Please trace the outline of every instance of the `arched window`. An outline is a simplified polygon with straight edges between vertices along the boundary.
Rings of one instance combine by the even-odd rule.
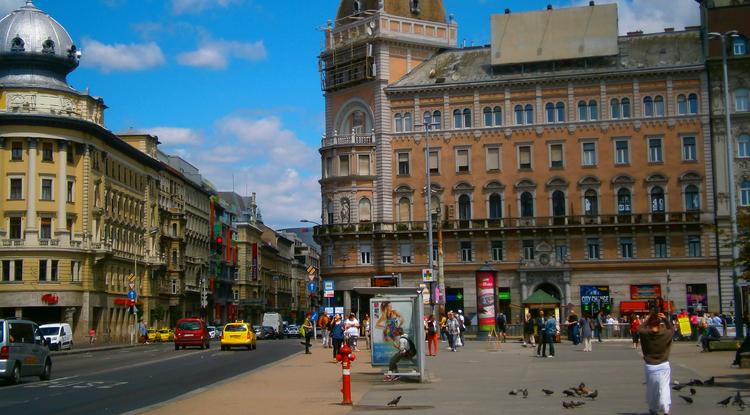
[[[335,222],[334,211],[333,201],[329,199],[326,202],[326,223],[328,224],[332,224]]]
[[[500,195],[494,192],[489,199],[489,219],[498,219],[502,218],[502,199]]]
[[[407,132],[413,131],[413,122],[411,113],[405,113],[404,116],[404,131]]]
[[[744,36],[739,36],[734,38],[732,44],[732,52],[734,56],[739,56],[747,54],[747,40]]]
[[[172,224],[172,236],[175,237],[176,237],[178,232],[177,231],[177,224]]]
[[[53,40],[49,38],[48,39],[44,41],[42,46],[43,48],[42,52],[46,54],[54,54],[55,44]]]
[[[432,129],[434,128],[432,118],[432,113],[429,111],[425,111],[423,115],[423,123],[428,129]]]
[[[403,119],[401,114],[397,112],[394,116],[395,132],[399,133],[404,131],[403,128]]]
[[[21,38],[17,36],[12,40],[11,47],[11,51],[14,52],[21,52],[25,51],[25,42]]]
[[[653,98],[649,96],[645,96],[643,100],[643,104],[644,116],[647,117],[653,117],[654,115],[654,105]]]
[[[622,117],[623,119],[627,119],[631,117],[631,113],[630,102],[629,98],[624,98],[621,100],[622,112]]]
[[[664,190],[658,186],[654,186],[650,192],[651,210],[652,213],[665,213],[665,199]]]
[[[461,111],[457,109],[453,111],[454,127],[454,129],[459,129],[463,128],[463,122],[462,124],[463,119]]]
[[[662,96],[659,95],[654,98],[654,107],[655,115],[661,117],[663,117],[665,114],[664,100]]]
[[[556,109],[556,121],[562,123],[560,122],[565,122],[566,119],[565,114],[565,106],[563,102],[558,102],[555,107]]]
[[[617,193],[618,213],[621,214],[628,214],[632,213],[631,194],[630,190],[625,188],[621,188]]]
[[[440,199],[435,195],[434,194],[431,198],[431,206],[432,210],[433,218],[436,222],[438,219],[437,215],[438,209],[442,211]]]
[[[362,198],[359,203],[359,222],[371,222],[371,201],[367,198]]]
[[[464,124],[464,128],[470,128],[472,127],[472,123],[471,110],[467,108],[463,110]]]
[[[399,217],[399,221],[404,222],[411,221],[410,206],[411,205],[410,201],[407,197],[403,197],[399,200],[398,207]]]
[[[501,126],[503,122],[502,121],[502,110],[500,106],[496,106],[493,109],[494,126]]]
[[[553,216],[557,217],[561,217],[566,215],[566,203],[565,196],[564,192],[560,190],[555,190],[552,195],[552,204]]]
[[[461,195],[458,202],[459,212],[459,220],[471,220],[471,201],[469,195]]]
[[[580,101],[578,104],[578,111],[579,121],[584,121],[588,120],[588,107],[585,101]]]
[[[737,138],[738,144],[738,157],[746,158],[750,157],[750,135],[746,134],[742,134]]]
[[[546,104],[545,108],[546,114],[546,122],[549,123],[554,123],[555,121],[555,105],[551,102]]]
[[[526,123],[529,124],[533,124],[535,123],[534,118],[534,109],[532,105],[531,104],[527,104],[524,109],[525,110],[526,118]]]
[[[693,93],[688,95],[688,110],[690,114],[697,114],[698,112],[698,95]]]
[[[693,185],[688,185],[685,189],[685,206],[686,210],[691,211],[700,210],[700,199],[699,190],[697,186]]]
[[[598,215],[598,196],[596,190],[590,189],[585,192],[584,197],[584,215]]]
[[[354,0],[353,3],[353,13],[356,15],[361,13],[361,5],[360,1],[356,0]]]
[[[598,120],[598,105],[597,101],[593,100],[592,100],[590,101],[589,102],[589,109],[590,119],[593,121]]]
[[[680,94],[677,98],[677,105],[678,113],[679,115],[683,115],[687,114],[688,109],[687,100],[685,96],[686,95]]]
[[[493,125],[493,121],[492,110],[490,107],[485,107],[483,111],[484,119],[484,125],[485,127],[489,127]]]
[[[748,111],[748,90],[743,88],[735,90],[735,111],[739,112],[743,112]]]
[[[521,217],[528,218],[534,216],[534,200],[533,196],[531,192],[523,192],[520,199],[521,205]]]
[[[522,106],[520,105],[516,105],[514,109],[515,117],[515,121],[517,125],[520,125],[524,124],[524,110]]]
[[[620,101],[615,98],[611,100],[610,105],[610,118],[613,119],[618,119],[621,117],[620,110]]]
[[[746,180],[744,180],[741,185],[740,200],[740,202],[741,206],[745,207],[750,206],[750,181]]]
[[[434,129],[438,130],[442,129],[442,120],[441,111],[434,111],[432,115],[433,127]]]

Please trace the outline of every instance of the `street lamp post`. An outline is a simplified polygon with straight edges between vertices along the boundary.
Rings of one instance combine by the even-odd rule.
[[[428,255],[428,269],[434,274],[433,239],[432,203],[431,173],[430,168],[430,152],[429,133],[433,126],[437,126],[437,123],[433,123],[431,118],[425,117],[423,120],[423,124],[425,135],[425,164],[426,186],[425,191],[427,215],[427,233],[428,245],[427,249]],[[443,298],[443,285],[440,281],[444,281],[442,275],[438,274],[438,284],[440,292],[440,298]],[[433,314],[435,313],[434,306],[433,307]]]
[[[742,309],[741,294],[738,285],[738,279],[737,262],[738,254],[737,237],[738,233],[737,224],[737,207],[735,187],[734,166],[734,156],[730,107],[730,102],[727,57],[727,38],[735,38],[739,36],[737,30],[731,30],[724,33],[712,32],[708,34],[708,38],[721,39],[723,73],[725,126],[725,134],[728,178],[730,219],[731,233],[730,237],[731,249],[732,284],[733,284],[736,337],[740,338],[744,337],[744,331],[742,315]]]

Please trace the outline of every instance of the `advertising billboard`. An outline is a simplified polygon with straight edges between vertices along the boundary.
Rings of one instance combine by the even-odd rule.
[[[495,271],[478,271],[476,274],[477,298],[477,318],[479,330],[489,332],[495,327],[496,302],[495,291]]]
[[[686,291],[688,312],[700,312],[708,310],[708,305],[707,284],[686,284]]]
[[[396,330],[400,327],[419,349],[425,342],[415,337],[419,332],[415,324],[421,324],[415,312],[415,302],[410,298],[392,298],[371,299],[371,314],[373,323],[371,332],[372,342],[372,366],[387,366],[392,355],[397,352],[399,337]],[[402,360],[399,366],[416,366],[416,361],[410,362]],[[421,303],[417,306],[422,307]]]
[[[600,311],[608,314],[611,310],[611,300],[609,286],[596,286],[582,285],[580,288],[580,292],[582,312],[586,314],[594,315]]]
[[[660,284],[642,284],[638,285],[630,285],[630,292],[631,300],[644,300],[655,299],[662,296]]]

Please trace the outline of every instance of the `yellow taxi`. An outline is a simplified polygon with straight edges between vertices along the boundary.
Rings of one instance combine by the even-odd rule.
[[[150,328],[148,329],[147,330],[147,341],[152,342],[153,342],[157,341],[158,333],[156,329],[154,328]]]
[[[158,340],[162,342],[169,342],[174,340],[174,334],[173,330],[169,329],[161,329],[159,330],[158,331]]]
[[[228,350],[234,347],[247,347],[248,350],[254,350],[257,346],[257,338],[251,326],[243,321],[238,321],[225,325],[222,333],[220,342],[221,346],[221,350]]]

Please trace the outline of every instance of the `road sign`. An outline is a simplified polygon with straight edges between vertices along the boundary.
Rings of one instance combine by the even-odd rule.
[[[344,311],[344,307],[335,307],[334,310],[335,314],[338,314],[343,315]]]
[[[131,289],[128,293],[128,299],[134,301],[136,298],[136,292],[132,290]]]
[[[318,313],[316,312],[312,314],[311,318],[313,321],[317,321],[318,319]]]
[[[422,269],[422,281],[426,283],[430,282],[434,282],[434,274],[432,270],[430,269]]]
[[[135,279],[136,278],[134,274],[129,274],[128,276],[128,280],[129,282],[134,283]]]
[[[311,293],[315,292],[317,289],[317,284],[313,282],[311,282],[307,284],[307,290]]]
[[[316,270],[315,267],[311,266],[308,266],[307,269],[308,274],[314,274]]]
[[[334,291],[334,281],[332,280],[325,280],[323,281],[324,285],[324,290],[327,291]]]
[[[132,292],[135,288],[135,282],[129,282],[129,288]]]
[[[309,274],[308,277],[309,281],[313,281],[315,279],[315,275],[313,274]]]

